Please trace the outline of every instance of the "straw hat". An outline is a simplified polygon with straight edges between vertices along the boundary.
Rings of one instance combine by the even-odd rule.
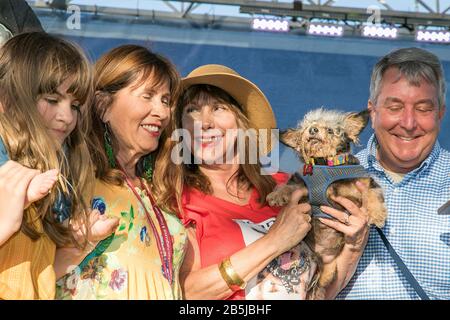
[[[276,121],[273,111],[269,102],[261,90],[255,84],[239,75],[236,71],[222,65],[210,64],[201,66],[195,69],[186,77],[182,81],[183,85],[185,89],[193,85],[204,84],[215,86],[225,91],[239,103],[250,122],[250,126],[259,132],[259,129],[267,129],[267,148],[264,153],[270,152],[272,148],[271,141],[271,129],[276,129]]]

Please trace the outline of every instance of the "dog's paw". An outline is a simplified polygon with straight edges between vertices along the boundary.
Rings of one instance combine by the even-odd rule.
[[[369,224],[372,224],[380,228],[384,226],[388,213],[385,205],[384,198],[382,192],[380,188],[376,188],[374,189],[370,189],[368,195],[368,206],[367,208],[369,220]]]
[[[277,188],[271,193],[267,195],[266,200],[269,205],[270,206],[275,207],[279,207],[287,205],[289,203],[291,196],[292,193],[295,189],[287,185],[283,186],[281,186]]]
[[[308,294],[307,299],[308,300],[325,300],[326,298],[326,292],[325,288],[320,287],[316,287]]]
[[[280,207],[285,205],[288,203],[289,199],[286,199],[283,195],[276,192],[271,192],[266,198],[268,204],[272,207]]]
[[[378,211],[376,215],[372,215],[369,219],[369,224],[372,224],[378,227],[378,228],[382,228],[384,226],[386,218],[387,218],[387,211],[384,205],[382,206],[380,206]]]

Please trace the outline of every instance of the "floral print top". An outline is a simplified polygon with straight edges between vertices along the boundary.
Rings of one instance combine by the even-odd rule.
[[[92,206],[108,216],[120,218],[120,223],[115,233],[99,243],[95,249],[70,273],[62,278],[57,282],[56,299],[146,299],[151,300],[174,299],[181,299],[182,295],[178,275],[184,256],[187,235],[185,229],[180,221],[175,215],[163,213],[173,240],[173,266],[174,280],[172,286],[163,275],[160,257],[156,242],[153,233],[141,204],[130,189],[126,186],[114,186],[97,181],[94,200]],[[143,189],[136,188],[137,193],[141,196],[155,226],[161,237],[160,228],[149,199]]]

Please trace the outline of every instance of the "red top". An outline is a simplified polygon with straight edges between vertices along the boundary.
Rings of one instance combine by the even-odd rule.
[[[184,213],[182,220],[185,226],[191,223],[196,224],[196,235],[201,257],[201,267],[203,268],[211,265],[218,264],[225,258],[244,248],[247,245],[257,239],[251,239],[242,233],[242,223],[247,224],[258,224],[276,216],[279,212],[280,208],[265,206],[261,208],[258,202],[259,195],[255,188],[253,190],[248,204],[241,206],[213,196],[205,194],[196,189],[184,190],[182,197],[182,201]],[[286,183],[290,176],[285,173],[277,173],[272,176],[278,185]],[[245,299],[245,293],[242,289],[227,299],[234,300]]]

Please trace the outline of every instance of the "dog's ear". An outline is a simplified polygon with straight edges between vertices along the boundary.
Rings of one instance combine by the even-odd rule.
[[[369,111],[366,109],[358,113],[350,113],[346,116],[345,121],[345,131],[350,140],[354,143],[357,143],[359,134],[361,133],[368,123],[369,119]]]
[[[296,149],[298,143],[296,138],[297,132],[297,130],[289,128],[290,129],[280,131],[280,135],[279,136],[282,143],[292,148]]]

